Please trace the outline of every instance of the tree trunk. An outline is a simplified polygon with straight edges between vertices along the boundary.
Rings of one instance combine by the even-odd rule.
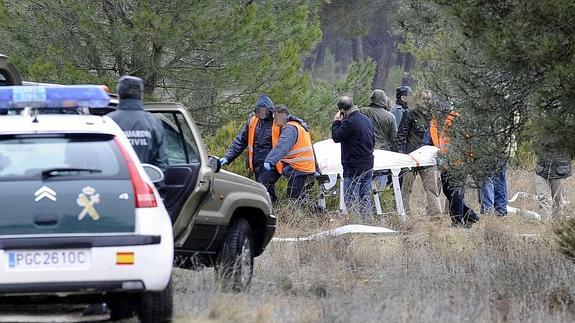
[[[304,63],[304,68],[307,72],[308,71],[312,70],[314,63],[315,59],[315,55],[311,55],[311,54],[305,58]]]
[[[415,60],[414,56],[409,53],[405,53],[404,62],[404,66],[405,72],[409,72],[414,69],[416,61]]]
[[[335,60],[337,64],[336,65],[336,73],[343,73],[347,72],[343,70],[342,71],[341,66],[343,66],[345,62],[345,57],[346,53],[345,53],[342,45],[347,45],[341,39],[340,37],[335,37],[335,41],[332,46],[332,52],[334,55]]]
[[[415,60],[414,56],[408,53],[406,53],[404,59],[404,76],[402,81],[404,85],[413,86],[411,87],[415,86],[416,81],[415,80],[413,76],[410,72],[415,66]]]
[[[316,52],[315,59],[313,64],[313,68],[314,72],[319,68],[323,66],[325,61],[326,50],[327,46],[326,40],[324,34],[324,37],[320,43],[319,43],[317,49],[316,47]]]
[[[386,84],[385,85],[391,67],[391,63],[392,51],[391,44],[385,41],[380,47],[377,59],[377,68],[375,76],[374,74],[374,79],[372,83],[373,88],[384,89]]]
[[[352,41],[352,53],[353,61],[359,61],[363,60],[364,56],[363,50],[363,46],[361,37],[355,37]]]
[[[160,79],[160,72],[162,68],[163,46],[157,44],[153,44],[150,63],[149,70],[144,72],[145,77],[144,80],[144,94],[152,97],[157,86]]]

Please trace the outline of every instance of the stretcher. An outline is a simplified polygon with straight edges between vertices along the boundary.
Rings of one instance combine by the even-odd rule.
[[[424,146],[409,154],[405,154],[382,150],[374,150],[374,174],[388,172],[392,177],[392,184],[395,200],[397,212],[404,221],[406,217],[399,180],[402,170],[408,170],[417,167],[436,166],[436,156],[439,150],[436,146]],[[326,193],[333,189],[340,180],[339,191],[339,208],[343,213],[347,213],[346,207],[344,201],[344,191],[342,183],[343,177],[343,168],[341,164],[341,151],[340,144],[335,142],[331,139],[320,141],[313,144],[320,175],[327,179],[320,184],[320,198],[319,202],[320,206],[325,207],[325,201]],[[379,191],[372,190],[375,208],[378,215],[383,214],[379,197]]]

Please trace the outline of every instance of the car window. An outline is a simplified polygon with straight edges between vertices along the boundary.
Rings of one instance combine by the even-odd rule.
[[[65,174],[67,178],[128,178],[123,160],[117,145],[111,136],[102,137],[89,135],[68,135],[64,136],[43,137],[19,136],[0,136],[0,180],[29,179],[39,179],[47,176],[60,178],[59,174]],[[49,170],[57,170],[47,175]],[[94,171],[77,171],[78,169]]]
[[[165,144],[167,148],[168,160],[168,165],[176,165],[196,163],[200,162],[197,146],[193,140],[192,134],[182,114],[177,112],[171,112],[167,113],[154,113],[162,122],[164,129]]]

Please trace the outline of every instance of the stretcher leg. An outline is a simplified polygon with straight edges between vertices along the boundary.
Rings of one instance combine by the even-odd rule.
[[[382,209],[379,196],[379,192],[378,191],[374,191],[373,193],[373,197],[376,211],[376,214],[379,216],[383,215]]]
[[[400,185],[399,180],[399,176],[401,169],[391,169],[392,175],[392,181],[397,211],[402,221],[406,221],[406,216],[404,208]]]

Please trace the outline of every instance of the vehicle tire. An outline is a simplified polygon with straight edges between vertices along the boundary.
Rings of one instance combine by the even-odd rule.
[[[138,314],[139,320],[144,323],[167,322],[172,322],[173,303],[172,286],[172,282],[171,279],[164,290],[160,292],[144,292],[141,298]]]
[[[248,290],[250,286],[253,273],[253,261],[254,257],[253,238],[251,227],[248,221],[244,218],[240,218],[232,224],[219,255],[216,266],[216,278],[221,285],[223,292],[232,292],[237,293]]]
[[[134,316],[136,308],[136,300],[139,300],[138,294],[125,294],[121,295],[115,295],[110,299],[106,303],[110,310],[110,321],[117,321],[130,318]]]

